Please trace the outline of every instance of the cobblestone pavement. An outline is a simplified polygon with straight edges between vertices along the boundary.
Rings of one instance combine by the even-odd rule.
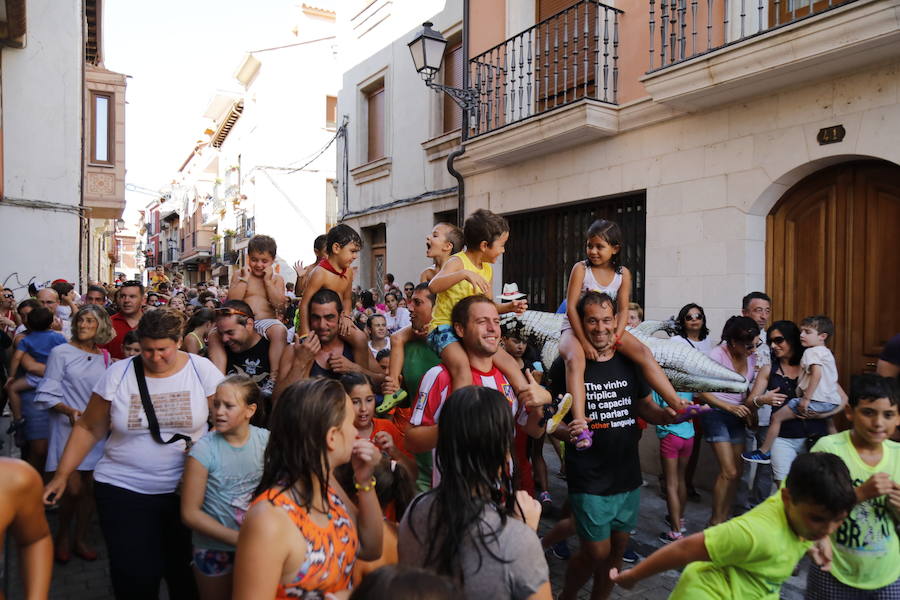
[[[106,549],[95,519],[90,532],[90,544],[100,554],[97,561],[87,562],[74,557],[67,565],[55,565],[50,600],[98,600],[112,597],[109,579]],[[647,476],[648,485],[642,488],[640,517],[636,534],[632,537],[632,547],[643,558],[662,545],[656,538],[664,528],[663,517],[667,512],[665,502],[659,497],[656,477]],[[616,587],[611,598],[647,599],[666,599],[675,585],[679,575],[678,571],[668,571],[641,582],[631,591]],[[543,534],[555,523],[566,495],[566,483],[558,476],[559,460],[548,444],[543,451],[549,472],[553,506],[542,517],[539,533]],[[686,517],[686,526],[691,533],[701,530],[709,517],[709,495],[701,490],[702,502],[689,502]],[[799,575],[791,578],[783,587],[782,598],[790,600],[802,600],[805,588],[806,558],[798,568]],[[547,558],[554,595],[561,591],[567,563],[548,554]],[[17,600],[23,598],[14,556],[10,567],[11,579],[8,600]],[[590,582],[579,593],[579,599],[588,599],[590,595]],[[52,511],[48,515],[52,530],[56,528],[56,515]],[[577,550],[577,536],[568,540],[571,551]],[[6,432],[5,419],[0,419],[1,432]],[[167,595],[163,584],[161,598],[166,599]],[[9,456],[9,444],[1,454]]]

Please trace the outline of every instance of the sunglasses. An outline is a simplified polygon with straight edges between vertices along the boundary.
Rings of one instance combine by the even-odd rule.
[[[135,280],[129,280],[121,283],[121,287],[136,287],[141,286],[143,285],[141,281]]]
[[[14,295],[12,294],[3,294],[2,298],[13,299],[14,297]]]
[[[688,321],[703,320],[703,316],[699,314],[689,314],[685,316],[685,321]]]
[[[412,287],[407,287],[403,289],[408,292],[412,291],[415,289]]]
[[[217,316],[231,316],[235,315],[242,316],[248,318],[254,318],[253,316],[246,313],[240,310],[234,308],[228,307],[222,307],[213,309]]]
[[[756,344],[750,343],[752,344],[746,344],[745,347],[747,351],[753,351],[755,350],[762,345],[762,342],[757,342]]]
[[[770,344],[775,345],[779,345],[785,342],[785,337],[781,336],[777,336],[775,337],[774,337],[769,340]]]

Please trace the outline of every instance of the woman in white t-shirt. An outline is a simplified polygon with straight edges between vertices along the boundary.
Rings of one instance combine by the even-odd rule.
[[[399,306],[399,293],[390,292],[385,295],[385,302],[388,310],[384,314],[387,324],[389,334],[395,333],[401,329],[410,325],[411,321],[409,310],[407,308]]]
[[[54,504],[65,492],[67,479],[97,442],[106,439],[104,451],[94,470],[95,488],[99,520],[107,544],[114,595],[118,599],[157,599],[160,582],[164,576],[171,597],[189,597],[195,593],[192,571],[190,532],[181,522],[176,489],[182,475],[188,447],[207,432],[210,402],[222,375],[209,360],[179,350],[185,318],[177,311],[163,308],[145,312],[136,329],[141,347],[141,355],[113,363],[95,387],[82,417],[76,422],[54,477],[45,487],[45,503]],[[142,366],[154,419],[147,419],[135,366]],[[153,420],[159,426],[156,435],[150,431]]]

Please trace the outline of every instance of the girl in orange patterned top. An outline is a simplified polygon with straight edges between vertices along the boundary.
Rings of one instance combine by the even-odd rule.
[[[356,559],[373,560],[380,556],[382,544],[381,510],[375,492],[374,469],[381,457],[380,451],[367,439],[357,439],[352,402],[338,382],[317,378],[294,384],[284,392],[274,410],[271,420],[272,428],[257,496],[246,516],[238,538],[233,599],[238,600],[268,598],[347,598],[351,587],[351,574]],[[352,464],[358,499],[356,507],[348,501],[346,493],[331,475],[332,468],[348,462]]]

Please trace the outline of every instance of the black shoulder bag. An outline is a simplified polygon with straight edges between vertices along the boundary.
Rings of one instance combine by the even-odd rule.
[[[189,436],[179,433],[174,434],[167,442],[162,439],[159,425],[148,389],[141,357],[139,355],[133,359],[133,363],[143,408],[148,421],[149,429],[152,437],[157,443],[167,445],[181,440],[185,441],[186,447],[186,451],[192,447],[193,441]]]

